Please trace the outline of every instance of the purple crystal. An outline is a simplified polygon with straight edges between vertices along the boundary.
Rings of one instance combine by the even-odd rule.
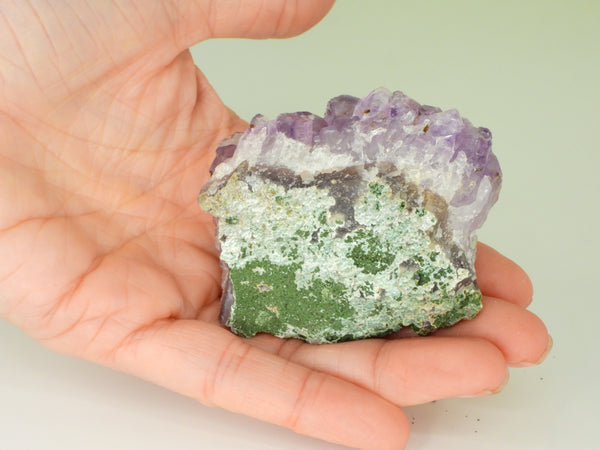
[[[381,163],[392,163],[407,180],[443,198],[448,204],[448,217],[455,238],[473,258],[473,234],[483,223],[491,207],[497,200],[501,184],[501,170],[497,159],[491,151],[491,133],[487,128],[475,127],[454,109],[443,111],[439,108],[420,104],[399,91],[391,92],[381,87],[361,99],[347,95],[336,96],[327,105],[325,118],[307,112],[285,113],[270,121],[257,114],[244,134],[225,140],[217,151],[217,158],[211,171],[218,170],[208,185],[231,174],[242,162],[247,161],[250,166],[273,166],[288,169],[298,174],[308,171],[312,173],[329,172],[345,167]]]

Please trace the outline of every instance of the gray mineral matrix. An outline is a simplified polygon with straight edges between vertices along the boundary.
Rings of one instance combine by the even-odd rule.
[[[217,217],[217,243],[221,251],[223,297],[221,320],[237,334],[248,337],[263,331],[281,337],[299,338],[312,343],[328,343],[386,335],[408,325],[422,335],[475,316],[481,308],[481,295],[476,282],[474,263],[477,231],[500,194],[501,170],[491,147],[491,134],[487,128],[477,128],[454,111],[419,104],[402,93],[379,88],[361,99],[345,95],[330,100],[324,118],[305,112],[282,114],[272,121],[257,114],[246,131],[223,141],[211,169],[212,175],[199,196],[200,207]]]

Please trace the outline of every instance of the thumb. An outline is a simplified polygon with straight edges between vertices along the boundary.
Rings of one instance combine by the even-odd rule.
[[[182,45],[188,47],[203,40],[213,38],[251,38],[255,39],[292,37],[309,29],[321,20],[332,7],[334,0],[175,0],[173,4],[173,15],[170,19]]]

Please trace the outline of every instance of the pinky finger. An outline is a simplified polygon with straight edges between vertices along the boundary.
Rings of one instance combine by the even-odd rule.
[[[436,336],[471,337],[482,338],[494,344],[504,355],[506,362],[511,366],[520,367],[538,364],[542,362],[550,350],[552,342],[545,325],[537,316],[519,306],[504,300],[488,297],[483,297],[483,310],[474,319],[462,321],[450,328],[440,329],[435,332]]]

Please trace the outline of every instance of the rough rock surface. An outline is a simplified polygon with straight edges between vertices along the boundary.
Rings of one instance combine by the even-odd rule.
[[[434,107],[421,105],[399,92],[379,88],[362,99],[344,95],[330,100],[324,118],[305,112],[282,114],[272,122],[257,114],[247,130],[224,141],[211,168],[212,175],[200,194],[199,204],[218,219],[217,241],[220,247],[223,272],[222,321],[243,337],[262,332],[320,343],[381,336],[409,325],[421,335],[475,316],[481,307],[481,295],[477,286],[474,268],[476,233],[499,194],[501,179],[499,164],[491,149],[491,135],[488,129],[475,127],[455,110],[444,111]]]

